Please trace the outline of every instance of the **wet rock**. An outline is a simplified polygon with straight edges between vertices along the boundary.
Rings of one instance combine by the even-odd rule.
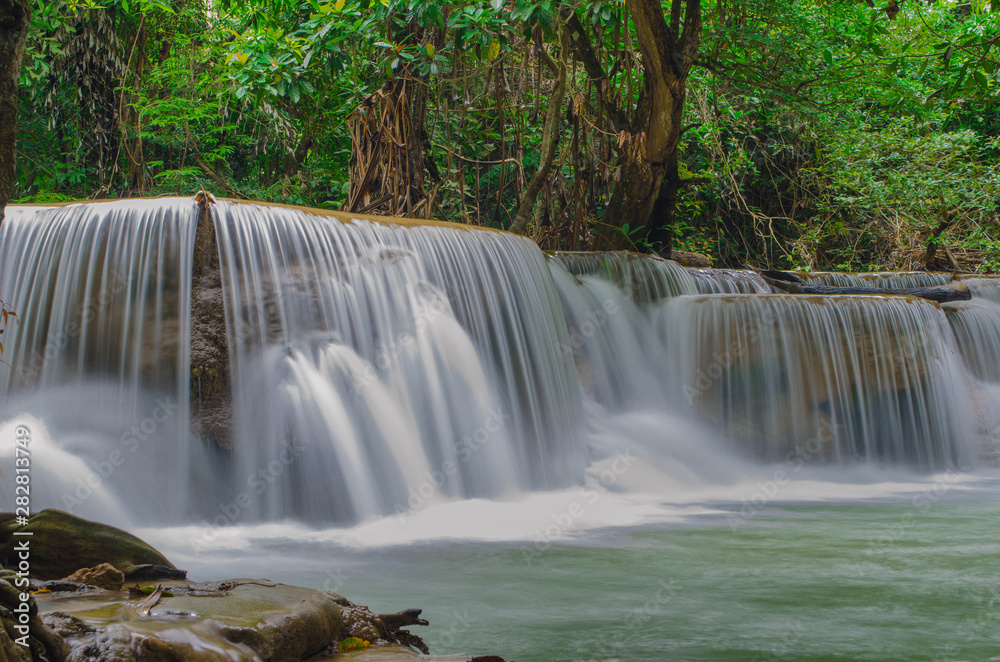
[[[125,579],[125,574],[106,562],[92,568],[83,568],[66,577],[64,581],[78,583],[114,591],[122,590]]]
[[[664,256],[686,267],[709,268],[713,265],[709,257],[699,253],[677,250],[671,250],[669,254]]]
[[[96,630],[81,619],[71,614],[57,611],[42,614],[41,619],[46,626],[55,633],[65,638],[78,637],[96,632]]]
[[[229,359],[228,336],[218,249],[210,204],[203,204],[196,235],[193,270],[190,351],[190,408],[193,433],[202,440],[222,448],[231,448],[232,406],[231,371]]]
[[[298,662],[320,652],[343,638],[341,608],[323,592],[299,587],[248,580],[174,586],[146,611],[137,609],[138,601],[119,594],[97,593],[82,597],[70,595],[42,597],[46,608],[55,608],[60,615],[53,625],[66,630],[72,651],[68,659],[74,662],[113,662],[154,661],[217,662],[238,660],[272,662]],[[89,613],[101,613],[99,621],[88,623]]]
[[[11,662],[38,662],[44,660],[48,662],[60,662],[65,659],[69,649],[63,638],[47,627],[38,614],[38,606],[34,596],[29,595],[26,604],[22,599],[28,587],[17,586],[8,578],[0,581],[0,654]],[[27,603],[27,612],[23,611]]]
[[[56,509],[46,509],[32,516],[26,526],[18,526],[13,513],[0,514],[0,563],[11,565],[16,561],[14,549],[16,542],[13,533],[20,530],[31,531],[31,576],[40,579],[58,579],[66,577],[81,568],[91,568],[106,562],[127,575],[138,566],[148,564],[175,568],[165,557],[143,541],[117,528],[89,521]]]
[[[366,640],[371,643],[375,643],[379,641],[389,641],[389,632],[386,627],[368,607],[357,605],[353,605],[342,609],[342,616],[346,637],[354,637]]]
[[[136,566],[124,576],[126,581],[136,581],[143,580],[147,581],[160,580],[182,580],[186,578],[188,572],[171,567],[159,565],[146,564]]]

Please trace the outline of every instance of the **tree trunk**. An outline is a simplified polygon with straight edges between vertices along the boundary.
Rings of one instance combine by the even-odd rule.
[[[22,60],[30,21],[30,5],[28,0],[0,0],[0,221],[2,221],[2,213],[13,193],[16,182],[15,162],[16,156],[16,125],[18,105],[18,91]]]
[[[562,125],[561,110],[567,84],[568,69],[567,64],[568,39],[566,29],[560,29],[560,59],[557,64],[543,49],[538,55],[557,76],[544,121],[540,163],[537,170],[529,182],[521,198],[515,218],[509,229],[512,233],[525,234],[534,209],[538,195],[549,176],[555,157]]]
[[[618,181],[598,229],[595,244],[595,249],[631,248],[636,234],[646,240],[654,226],[651,222],[664,179],[671,175],[671,165],[676,166],[676,149],[680,138],[687,79],[699,45],[701,26],[700,0],[673,0],[669,25],[658,0],[626,0],[641,50],[644,72],[643,94],[631,125],[630,135],[625,142]],[[660,218],[665,223],[673,223],[678,182],[672,182],[661,203]],[[631,238],[622,231],[623,224],[629,224]],[[684,9],[684,23],[682,32],[680,18],[682,5]],[[633,228],[642,228],[637,234]]]

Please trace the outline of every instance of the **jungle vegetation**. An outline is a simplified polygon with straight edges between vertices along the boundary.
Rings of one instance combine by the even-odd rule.
[[[710,255],[718,264],[786,268],[867,270],[920,268],[1000,271],[1000,11],[997,0],[623,0],[250,0],[31,0],[30,29],[20,70],[15,202],[191,194],[203,188],[220,195],[369,213],[425,217],[512,230],[532,236],[543,249],[692,250]]]

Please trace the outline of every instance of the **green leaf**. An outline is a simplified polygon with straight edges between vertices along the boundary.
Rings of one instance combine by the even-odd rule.
[[[340,642],[339,647],[339,652],[344,652],[369,648],[373,645],[364,639],[354,637],[350,637]]]
[[[828,49],[824,49],[822,56],[823,55],[824,60],[828,66],[833,66],[833,56],[832,52]]]

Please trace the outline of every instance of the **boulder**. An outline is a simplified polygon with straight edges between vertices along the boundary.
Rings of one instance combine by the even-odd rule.
[[[140,565],[155,565],[176,569],[165,557],[139,538],[117,528],[89,521],[56,509],[47,509],[33,515],[27,525],[18,525],[13,514],[0,514],[0,564],[13,565],[15,561],[14,547],[17,541],[13,533],[20,530],[32,532],[31,540],[30,575],[37,579],[62,579],[82,568],[90,568],[108,563],[126,576]]]
[[[699,253],[684,251],[674,249],[670,251],[668,255],[663,256],[678,263],[685,267],[706,268],[711,268],[712,264],[711,260],[708,256]]]
[[[122,590],[125,579],[124,573],[120,571],[110,564],[104,563],[92,568],[82,568],[64,579],[67,581],[79,583],[104,589],[116,591]]]

